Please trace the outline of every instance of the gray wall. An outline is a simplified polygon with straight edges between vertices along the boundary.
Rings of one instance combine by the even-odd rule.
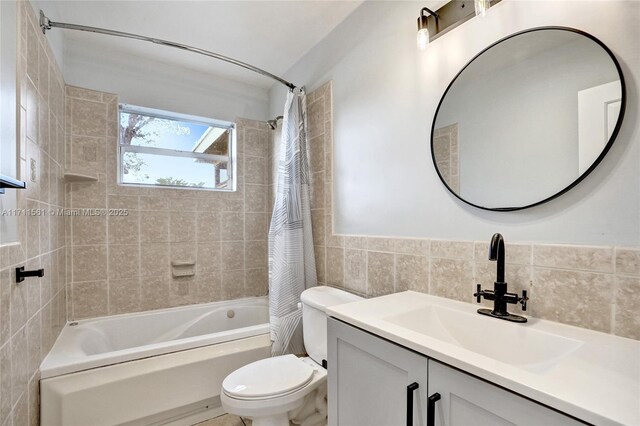
[[[637,44],[640,34],[637,25],[640,2],[545,2],[542,8],[539,2],[505,0],[490,10],[486,17],[473,19],[435,41],[423,52],[415,48],[415,20],[424,2],[365,2],[286,74],[285,78],[313,89],[329,79],[334,81],[334,212],[336,233],[459,239],[485,239],[496,231],[502,231],[509,240],[595,244],[640,245],[640,191],[638,181],[640,173],[640,143],[638,133],[637,81],[640,74],[640,60]],[[482,49],[498,39],[520,30],[545,25],[557,25],[578,28],[591,33],[606,43],[620,60],[627,82],[627,116],[616,143],[601,165],[581,184],[560,198],[536,208],[510,213],[487,212],[468,206],[454,198],[442,185],[432,165],[429,147],[430,127],[437,104],[447,85],[463,65]],[[282,110],[284,91],[275,86],[270,93],[271,116]]]

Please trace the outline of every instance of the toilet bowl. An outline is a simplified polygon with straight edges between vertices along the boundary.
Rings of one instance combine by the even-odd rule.
[[[357,301],[360,297],[331,287],[319,286],[304,291],[301,296],[303,315],[303,334],[305,347],[310,357],[301,358],[291,355],[286,355],[260,360],[247,365],[233,372],[226,377],[222,384],[221,401],[224,409],[229,413],[252,419],[254,426],[287,426],[291,423],[307,426],[326,426],[327,409],[326,392],[327,371],[321,364],[327,358],[326,307]]]

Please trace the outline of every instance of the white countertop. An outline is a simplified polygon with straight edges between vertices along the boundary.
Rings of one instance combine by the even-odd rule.
[[[524,368],[486,356],[460,346],[390,322],[390,318],[406,315],[433,305],[466,313],[475,313],[479,306],[410,291],[389,295],[331,307],[327,311],[328,315],[508,389],[587,422],[599,425],[640,425],[640,341],[625,338],[535,318],[524,324],[511,323],[477,314],[477,321],[473,318],[473,324],[490,333],[508,327],[524,327],[537,331],[576,340],[581,342],[576,349],[540,369]],[[568,302],[566,309],[572,309]]]

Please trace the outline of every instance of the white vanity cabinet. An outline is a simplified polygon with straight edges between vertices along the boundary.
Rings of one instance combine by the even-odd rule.
[[[403,425],[424,426],[494,426],[512,425],[535,426],[564,426],[585,424],[574,419],[507,390],[482,380],[333,318],[328,319],[328,388],[329,410],[328,425],[333,426],[399,426]],[[408,421],[407,414],[413,410],[413,418]],[[418,388],[409,387],[417,382]]]
[[[427,382],[428,359],[421,355],[333,319],[328,318],[328,385],[329,425],[357,426],[386,426],[407,424],[407,410],[412,408],[413,420],[410,424],[418,426],[426,426]]]

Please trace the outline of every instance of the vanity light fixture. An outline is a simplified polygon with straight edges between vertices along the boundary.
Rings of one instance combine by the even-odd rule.
[[[487,11],[491,6],[491,1],[489,0],[474,0],[474,7],[476,16],[480,16],[483,17],[485,16]]]
[[[418,48],[424,50],[428,44],[452,29],[477,16],[484,16],[489,8],[494,6],[502,0],[451,0],[435,11],[425,7],[421,9],[417,22],[418,27],[417,40]]]
[[[421,10],[419,18],[417,20],[418,31],[417,34],[417,47],[423,51],[428,46],[429,40],[428,19],[428,15],[425,15],[425,11],[435,18],[435,22],[436,34],[437,32],[439,15],[428,8],[424,6]]]

